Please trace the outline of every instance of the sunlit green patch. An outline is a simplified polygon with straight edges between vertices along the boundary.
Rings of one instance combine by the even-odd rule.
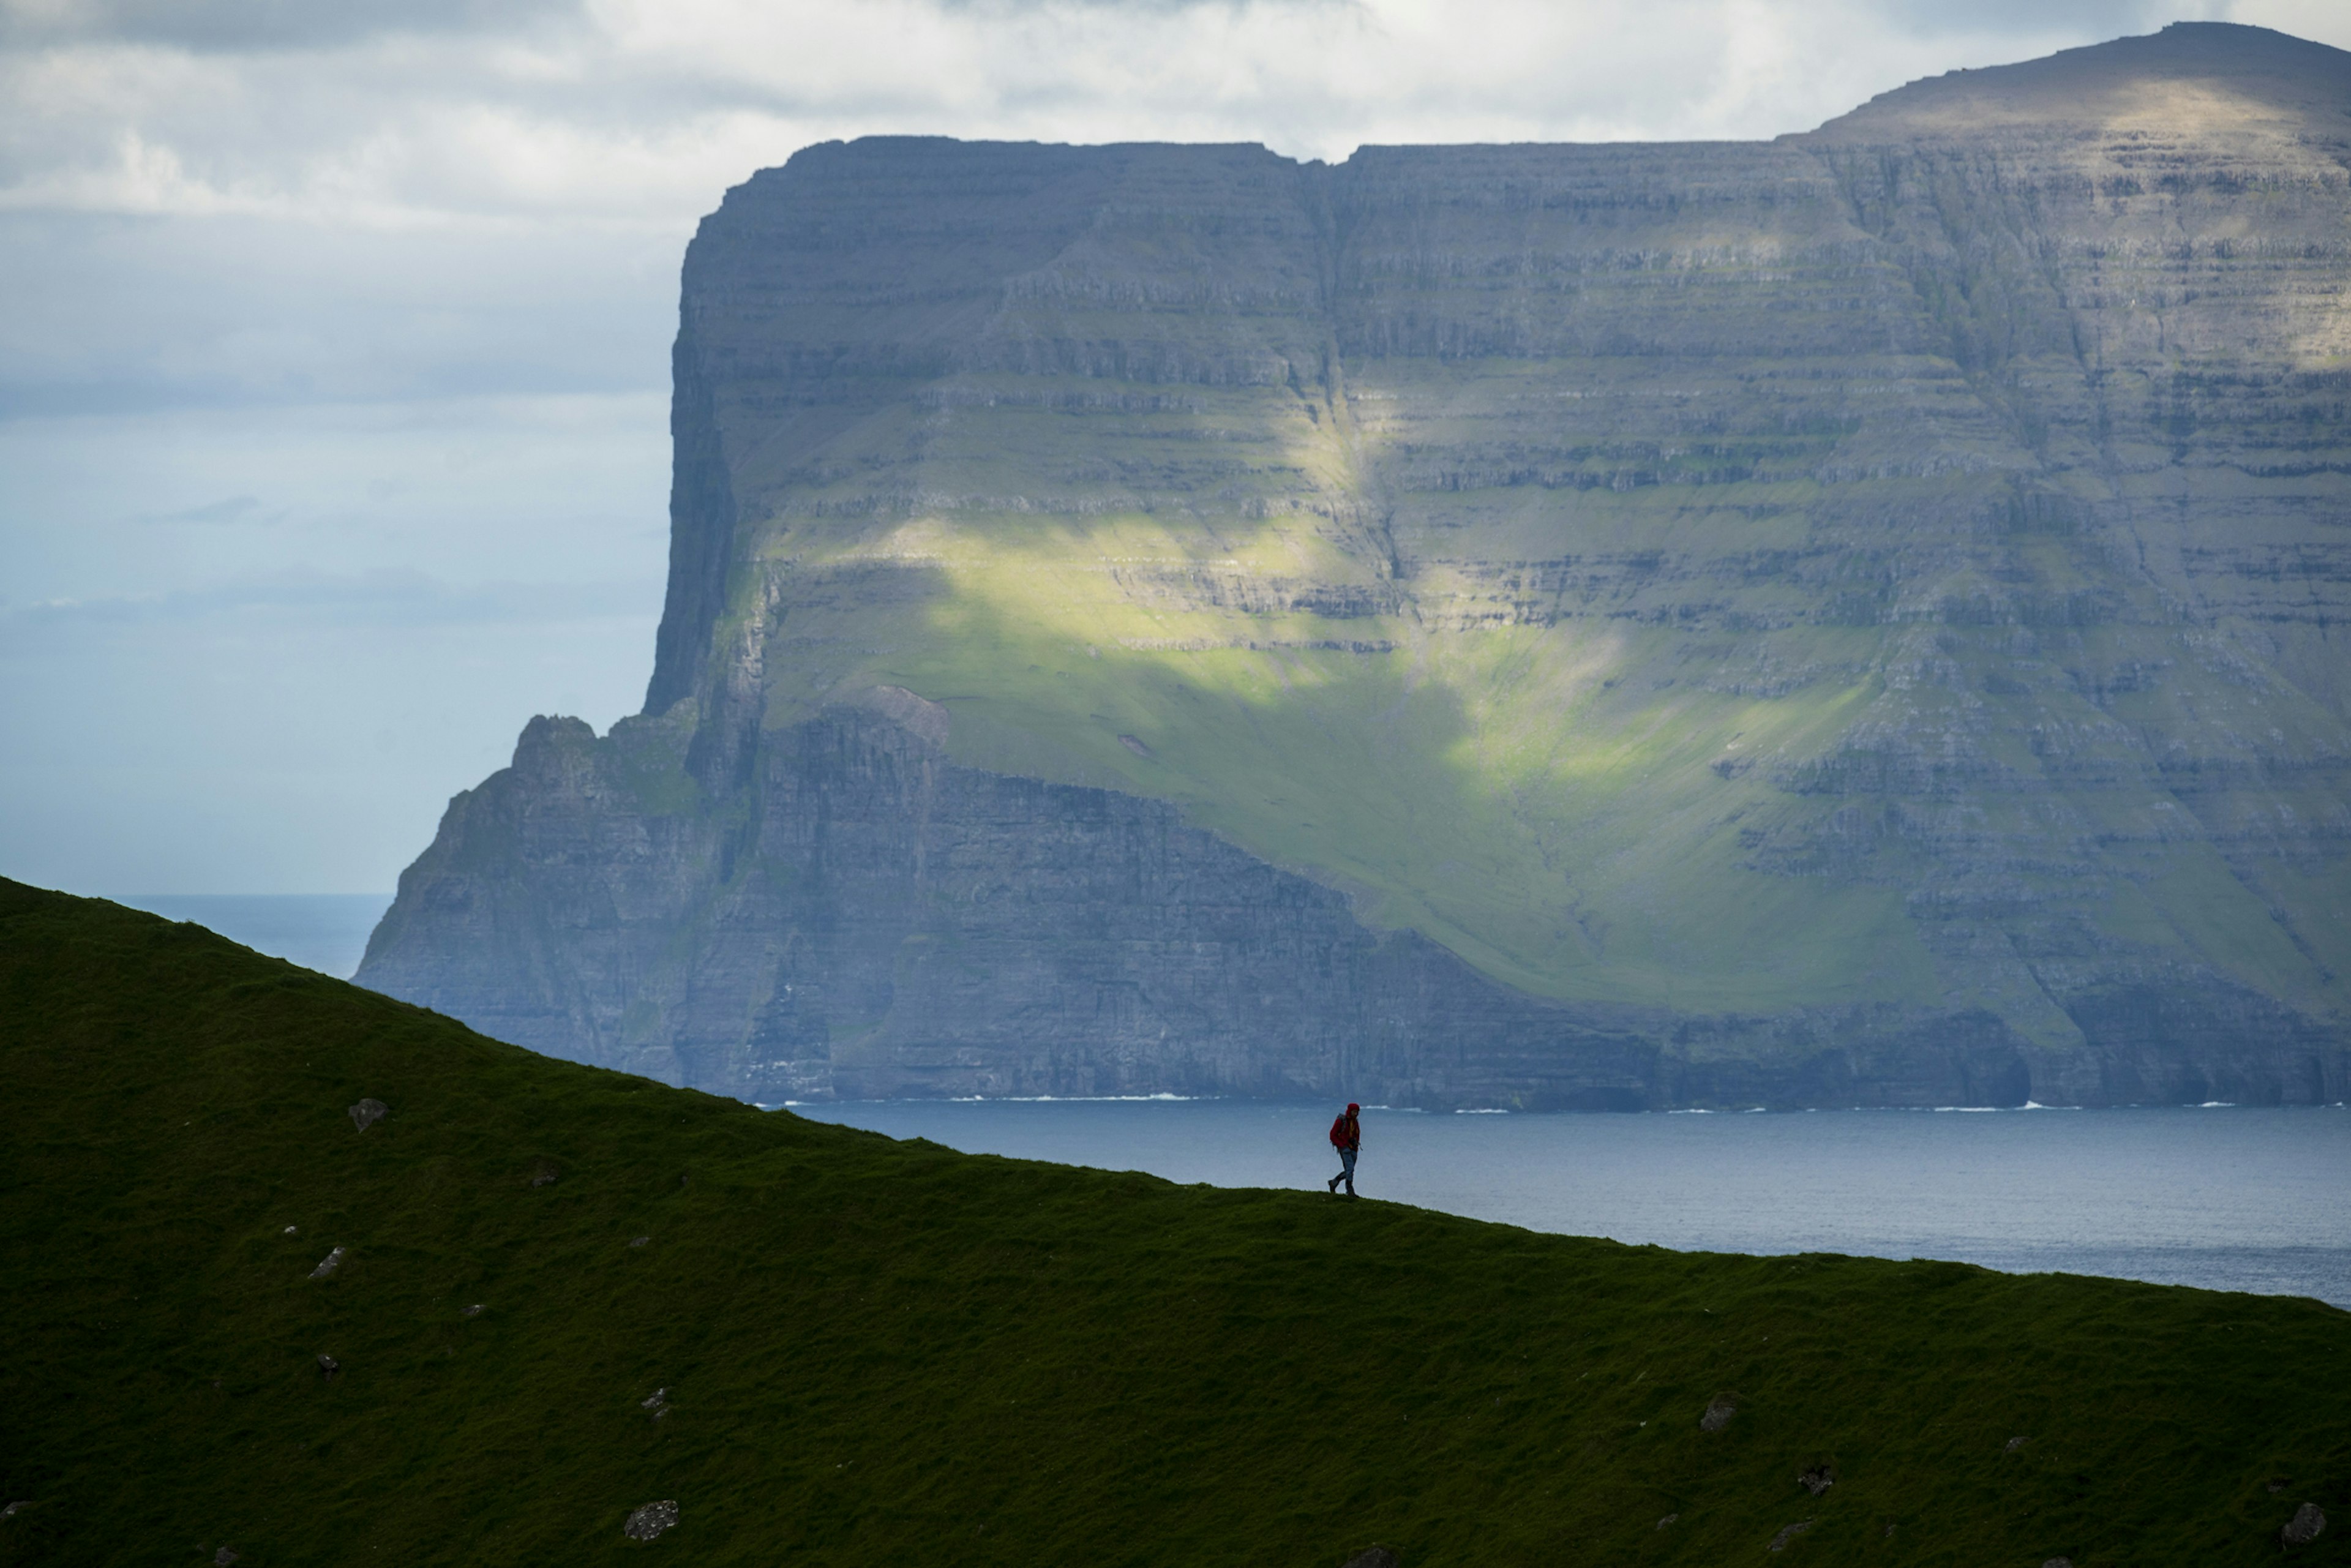
[[[1419,929],[1497,978],[1541,995],[1728,1013],[1865,1003],[1991,1008],[2044,1047],[2081,1043],[2032,956],[2084,941],[2108,945],[2097,961],[2203,967],[2323,1013],[2340,1009],[2351,928],[2326,903],[2343,858],[2272,866],[2250,850],[2284,810],[2304,824],[2339,819],[2340,658],[2310,635],[2189,619],[2090,521],[2118,492],[2088,475],[2023,463],[2013,407],[1951,361],[1923,353],[1735,355],[1338,359],[1265,312],[1190,313],[1175,300],[1138,304],[1172,344],[1241,371],[1217,382],[960,370],[811,440],[764,439],[733,459],[752,545],[713,647],[722,660],[756,640],[773,727],[880,683],[904,686],[950,711],[949,752],[968,765],[1158,797],[1253,853],[1348,892],[1371,925]],[[2195,471],[2183,496],[2126,475],[2144,551],[2195,548],[2181,508],[2253,494],[2221,472]],[[1069,344],[1123,319],[1079,294],[1035,307]],[[1693,277],[1734,277],[1766,252],[1731,242],[1675,262]],[[2211,841],[2174,854],[2163,810]],[[2229,773],[2252,744],[2284,762]]]

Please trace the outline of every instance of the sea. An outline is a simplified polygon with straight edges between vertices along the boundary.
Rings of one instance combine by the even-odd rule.
[[[1768,1255],[1806,1252],[1961,1260],[2011,1272],[2064,1272],[2319,1300],[2351,1309],[2351,1108],[2210,1106],[2137,1108],[1540,1114],[1365,1110],[1357,1184],[1361,1196],[1549,1231],[1684,1249]],[[1338,1166],[1325,1139],[1336,1105],[1170,1099],[1133,1101],[934,1101],[795,1104],[800,1115],[980,1153],[1160,1176],[1178,1183],[1319,1189]]]
[[[1404,1203],[1535,1229],[1687,1249],[1768,1255],[1803,1252],[1957,1260],[2014,1272],[2057,1271],[2317,1299],[2351,1310],[2351,1108],[2210,1105],[2131,1108],[1608,1114],[1438,1113],[1367,1108],[1357,1188],[1365,1199]],[[1141,1100],[901,1101],[791,1105],[797,1114],[973,1152],[1155,1175],[1180,1183],[1316,1189],[1337,1169],[1324,1137],[1336,1104],[1162,1097]],[[120,898],[131,906],[204,925],[253,948],[343,978],[354,973],[391,895],[173,895]]]
[[[340,978],[349,978],[356,972],[373,928],[393,901],[391,894],[253,895],[204,894],[139,894],[117,896],[113,901],[174,920],[194,922],[248,947]]]

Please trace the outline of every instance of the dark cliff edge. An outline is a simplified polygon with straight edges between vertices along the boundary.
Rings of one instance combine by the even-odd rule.
[[[533,719],[509,768],[456,799],[371,942],[359,981],[540,1051],[751,1098],[1194,1092],[1549,1108],[2336,1102],[2351,1096],[2351,666],[2340,642],[2351,617],[2351,55],[2246,26],[2187,25],[2035,62],[1914,82],[1812,132],[1752,144],[1367,148],[1332,167],[1241,146],[1051,147],[888,137],[810,148],[729,192],[686,252],[674,369],[671,569],[645,712],[600,738],[578,720]]]
[[[1991,1013],[1875,1007],[1749,1019],[1550,1003],[1495,984],[1418,934],[1368,931],[1337,893],[1240,852],[1157,800],[957,767],[944,758],[945,713],[889,688],[762,738],[747,789],[709,812],[685,768],[691,714],[624,721],[605,739],[576,719],[535,718],[507,768],[456,800],[370,945],[360,981],[538,1051],[764,1102],[911,1096],[1339,1095],[1395,1104],[1620,1112],[1678,1107],[1922,1106],[2166,1102],[2316,1103],[2351,1093],[2351,1051],[2306,1020],[2221,980],[2098,988],[2074,999],[2089,1052],[2040,1053]]]

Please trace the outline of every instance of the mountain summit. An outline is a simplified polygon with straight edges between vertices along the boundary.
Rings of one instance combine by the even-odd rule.
[[[578,720],[533,720],[509,768],[456,800],[375,936],[360,979],[528,1046],[759,1099],[920,1093],[1337,1092],[1393,1103],[1588,1106],[2335,1100],[2351,1092],[2351,56],[2253,28],[2202,25],[1904,87],[1811,133],[1750,144],[1366,148],[1332,167],[1238,146],[1059,147],[887,138],[811,147],[732,191],[687,250],[675,363],[672,572],[647,710],[600,738]]]
[[[2273,157],[2296,141],[2337,158],[2351,148],[2351,110],[2344,85],[2351,77],[2351,54],[2264,28],[2227,23],[2180,22],[2155,34],[2065,51],[2036,61],[1984,70],[1958,70],[1890,91],[1797,141],[1879,142],[1906,138],[1994,141],[2055,135],[2102,138],[2183,138],[2205,145],[2231,135],[2269,141]]]

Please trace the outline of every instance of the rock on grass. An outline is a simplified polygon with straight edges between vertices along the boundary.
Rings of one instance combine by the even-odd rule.
[[[677,1524],[679,1517],[678,1503],[674,1500],[665,1500],[645,1504],[631,1512],[624,1525],[624,1535],[632,1540],[652,1541]]]
[[[2326,1524],[2325,1515],[2315,1503],[2304,1501],[2296,1511],[2294,1516],[2278,1532],[2282,1546],[2291,1548],[2308,1544],[2323,1531]]]

